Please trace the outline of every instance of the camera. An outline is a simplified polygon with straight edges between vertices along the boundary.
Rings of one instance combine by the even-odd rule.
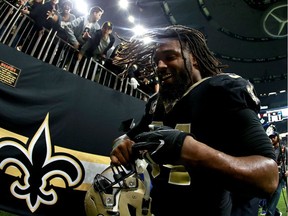
[[[92,26],[91,22],[90,24],[89,22],[85,27],[83,33],[83,35],[86,31],[87,32],[89,33]]]

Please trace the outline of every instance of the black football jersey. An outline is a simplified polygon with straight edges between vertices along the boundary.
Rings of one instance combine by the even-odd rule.
[[[253,86],[250,82],[235,74],[221,74],[216,76],[204,79],[192,86],[181,99],[172,106],[169,104],[165,106],[159,97],[155,96],[147,103],[146,112],[140,123],[127,134],[131,139],[140,132],[149,130],[148,125],[151,124],[163,125],[178,129],[187,132],[192,133],[196,139],[218,150],[234,156],[244,156],[254,154],[262,155],[268,157],[275,158],[270,141],[267,137],[258,117],[258,113],[260,108],[260,102],[255,93]],[[231,206],[231,202],[229,194],[225,187],[225,179],[217,174],[203,168],[193,168],[180,166],[164,165],[163,166],[153,165],[151,171],[153,188],[152,193],[154,215],[230,215]]]

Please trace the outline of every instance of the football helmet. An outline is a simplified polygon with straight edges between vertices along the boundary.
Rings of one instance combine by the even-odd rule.
[[[151,216],[150,206],[151,208],[150,187],[150,178],[147,169],[137,169],[135,165],[131,165],[131,169],[126,169],[122,166],[109,165],[101,174],[96,174],[93,183],[87,191],[84,202],[86,215],[91,216]],[[144,171],[140,174],[138,170]]]

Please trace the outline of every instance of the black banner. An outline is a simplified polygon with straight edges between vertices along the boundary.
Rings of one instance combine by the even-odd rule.
[[[0,44],[0,77],[0,142],[0,209],[23,215],[85,215],[84,206],[84,196],[96,173],[102,171],[110,163],[109,156],[113,139],[123,134],[119,129],[122,122],[132,118],[138,121],[144,111],[145,102],[75,75],[38,60],[7,46]]]

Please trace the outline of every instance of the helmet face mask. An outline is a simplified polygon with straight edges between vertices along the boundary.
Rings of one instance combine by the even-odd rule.
[[[131,170],[126,169],[122,166],[117,166],[111,165],[104,170],[101,174],[96,174],[93,183],[86,193],[85,200],[85,210],[87,216],[109,216],[113,215],[124,216],[132,216],[151,215],[150,211],[151,197],[147,200],[144,199],[146,192],[150,193],[150,188],[146,188],[142,180],[139,175],[133,166]]]
[[[109,185],[112,185],[112,182],[108,179],[99,174],[98,173],[95,177],[93,185],[95,191],[99,192],[103,205],[108,208],[111,208],[116,205],[115,201],[116,195],[119,193],[120,189],[119,187],[113,187]]]

